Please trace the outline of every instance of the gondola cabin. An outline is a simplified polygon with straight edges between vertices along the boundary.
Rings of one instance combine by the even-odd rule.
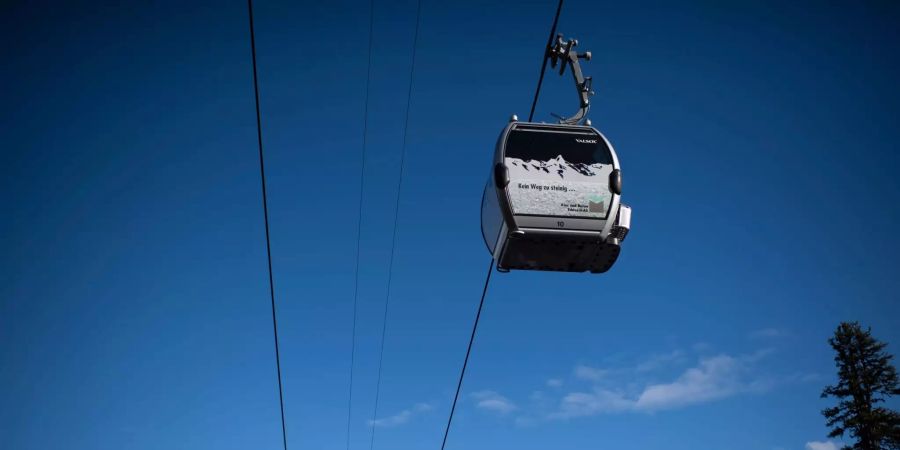
[[[617,156],[607,139],[596,129],[590,126],[528,123],[512,120],[501,134],[496,147],[493,168],[484,192],[482,203],[482,232],[486,245],[496,261],[498,270],[507,271],[511,269],[603,273],[610,269],[619,256],[620,246],[630,228],[631,209],[620,202],[622,179]]]

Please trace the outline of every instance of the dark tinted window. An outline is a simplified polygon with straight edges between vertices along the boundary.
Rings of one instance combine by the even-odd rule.
[[[516,129],[511,131],[508,137],[505,156],[525,160],[548,161],[561,155],[566,161],[573,163],[596,164],[612,164],[612,157],[609,150],[604,141],[600,136],[590,132],[567,133],[563,132],[542,131],[523,129]]]

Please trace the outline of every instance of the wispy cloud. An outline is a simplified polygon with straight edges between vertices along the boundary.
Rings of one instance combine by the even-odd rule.
[[[696,342],[691,347],[694,352],[701,354],[710,352],[713,348],[712,345],[706,342]]]
[[[838,450],[843,446],[839,444],[832,441],[810,441],[805,444],[805,450]]]
[[[475,399],[477,408],[501,414],[507,414],[517,409],[515,404],[507,398],[494,391],[485,390],[474,393],[470,395]]]
[[[554,419],[565,419],[577,417],[588,416],[604,413],[628,411],[634,409],[635,401],[627,398],[621,393],[598,388],[594,388],[591,392],[575,392],[565,395],[561,401],[558,410],[549,414],[547,418]]]
[[[766,347],[744,354],[712,353],[712,346],[704,345],[700,348],[676,349],[614,364],[596,365],[577,363],[568,377],[554,378],[543,381],[547,390],[537,390],[518,404],[494,391],[482,391],[472,395],[478,408],[510,416],[519,426],[529,426],[545,422],[608,414],[637,414],[673,410],[718,401],[736,396],[762,393],[783,385],[807,382],[814,377],[800,373],[789,375],[770,374],[761,364],[775,349]],[[829,447],[808,447],[807,450],[836,450]],[[809,445],[829,444],[810,442]]]
[[[419,403],[408,409],[406,409],[394,415],[374,420],[369,420],[367,424],[371,427],[392,427],[402,425],[409,422],[414,416],[431,410],[434,408],[428,403]]]
[[[625,391],[607,389],[596,386],[585,392],[573,392],[565,395],[561,400],[558,410],[549,414],[548,418],[561,419],[608,413],[631,411],[645,412],[669,409],[716,400],[744,392],[764,389],[766,385],[761,379],[752,379],[744,376],[747,363],[759,357],[755,354],[743,357],[736,357],[725,355],[701,359],[696,367],[689,368],[671,382],[645,385],[636,395],[628,395]]]
[[[576,378],[583,380],[591,381],[595,382],[599,381],[605,377],[609,372],[608,370],[591,367],[584,365],[579,364],[575,367],[574,374]]]
[[[787,332],[784,330],[776,328],[762,328],[764,329],[753,330],[749,335],[750,338],[755,339],[771,339],[783,337],[787,335]]]
[[[682,350],[676,349],[669,352],[654,354],[643,359],[632,365],[621,367],[598,368],[583,364],[577,365],[574,370],[574,375],[577,379],[595,382],[610,378],[611,376],[624,374],[628,375],[638,372],[649,372],[664,368],[683,364],[686,360],[686,353]]]
[[[685,358],[685,353],[681,350],[677,349],[667,353],[653,355],[638,364],[635,368],[636,371],[641,372],[646,372],[655,370],[672,364],[684,362]]]
[[[688,352],[679,349],[649,356],[633,364],[616,367],[600,368],[577,364],[572,373],[572,381],[557,379],[547,384],[557,391],[563,386],[589,385],[585,388],[560,393],[553,397],[552,392],[541,392],[539,398],[532,397],[527,407],[519,408],[515,418],[517,425],[531,425],[548,420],[561,420],[605,414],[626,413],[649,413],[711,402],[743,394],[763,392],[777,385],[795,381],[791,378],[767,376],[759,370],[759,363],[771,353],[772,349],[762,349],[752,353],[740,355],[719,354],[712,356],[697,356],[694,364],[681,369],[691,358]]]
[[[742,376],[745,369],[745,359],[724,355],[700,360],[699,365],[688,369],[672,382],[650,385],[645,388],[635,402],[635,408],[639,410],[654,410],[667,409],[725,398],[735,394],[761,388],[758,380],[745,380]]]

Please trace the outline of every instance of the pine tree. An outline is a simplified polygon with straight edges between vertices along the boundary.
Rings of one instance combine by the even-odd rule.
[[[827,425],[831,430],[829,437],[843,436],[846,432],[858,441],[853,445],[845,446],[843,450],[900,450],[900,414],[881,405],[889,397],[900,394],[897,371],[891,362],[892,356],[885,351],[886,344],[872,337],[870,327],[865,330],[856,322],[843,322],[837,328],[832,338],[828,341],[836,353],[834,360],[837,366],[839,380],[836,385],[826,387],[821,394],[821,398],[834,397],[839,400],[838,406],[822,410]]]

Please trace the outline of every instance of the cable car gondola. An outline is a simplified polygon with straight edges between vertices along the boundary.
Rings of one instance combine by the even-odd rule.
[[[574,118],[561,119],[559,125],[517,121],[515,116],[501,133],[496,146],[493,168],[482,198],[482,232],[486,245],[496,261],[498,270],[507,271],[515,269],[553,271],[603,273],[609,270],[618,258],[622,242],[630,230],[631,208],[621,203],[622,179],[618,158],[609,140],[588,122],[582,123],[589,107],[590,78],[582,78],[578,58],[589,59],[591,53],[579,54],[574,53],[575,40],[564,42],[560,36],[555,47],[548,52],[554,67],[560,59],[564,60],[561,74],[567,63],[571,66],[581,99],[581,108]]]

